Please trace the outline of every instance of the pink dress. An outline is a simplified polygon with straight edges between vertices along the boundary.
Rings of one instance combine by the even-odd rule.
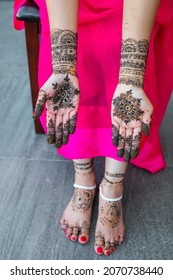
[[[111,102],[118,80],[121,44],[123,0],[79,0],[78,49],[78,72],[81,94],[78,114],[77,127],[74,135],[70,136],[69,143],[58,149],[58,153],[68,159],[79,159],[100,156],[105,156],[124,161],[117,157],[117,153],[116,149],[112,144],[111,121],[110,108],[111,110]],[[154,173],[164,168],[165,164],[160,144],[159,133],[159,128],[169,101],[173,87],[173,0],[161,0],[157,14],[150,42],[150,49],[145,78],[145,91],[154,106],[154,111],[150,135],[147,139],[143,139],[143,146],[140,153],[136,159],[130,160],[133,164]],[[40,9],[42,28],[38,79],[40,88],[51,74],[51,57],[49,27],[46,6],[44,0],[34,0]],[[14,7],[14,25],[17,30],[24,28],[23,22],[16,20],[15,15],[20,6],[24,4],[27,0],[15,0]],[[43,126],[46,132],[45,111],[40,118]]]

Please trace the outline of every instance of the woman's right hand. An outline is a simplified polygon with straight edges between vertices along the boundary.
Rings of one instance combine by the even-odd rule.
[[[54,143],[57,148],[60,148],[63,144],[67,144],[69,137],[69,135],[74,133],[76,126],[77,113],[79,104],[79,97],[80,93],[79,86],[79,82],[77,77],[73,75],[67,74],[52,74],[46,82],[41,88],[39,92],[34,112],[32,117],[35,119],[41,115],[44,109],[44,105],[46,104],[46,110],[47,114],[46,118],[47,132],[47,140],[50,145]]]

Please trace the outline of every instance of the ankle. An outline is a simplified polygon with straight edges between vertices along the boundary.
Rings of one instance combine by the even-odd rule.
[[[85,174],[86,175],[80,174],[75,172],[75,182],[77,185],[86,186],[92,186],[96,185],[96,179],[94,170],[93,170],[88,174],[87,175]]]
[[[123,181],[118,182],[110,183],[104,178],[106,177],[104,177],[101,184],[102,190],[103,195],[110,198],[115,198],[120,197],[123,193]]]

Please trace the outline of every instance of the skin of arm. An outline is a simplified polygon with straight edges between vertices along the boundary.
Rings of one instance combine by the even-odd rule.
[[[112,119],[112,136],[113,144],[118,147],[118,156],[123,157],[127,161],[138,156],[142,132],[147,136],[149,133],[153,107],[150,101],[143,90],[146,65],[148,55],[150,38],[160,0],[124,0],[122,30],[122,41],[121,56],[119,78],[119,82],[113,96],[111,113]]]
[[[40,89],[33,117],[35,119],[41,115],[46,103],[47,140],[49,144],[55,144],[56,148],[60,148],[63,144],[67,144],[70,134],[74,133],[76,125],[77,114],[79,102],[79,85],[76,68],[77,62],[77,46],[78,38],[77,34],[78,18],[78,0],[46,0],[50,29],[51,50],[52,56],[52,75]]]

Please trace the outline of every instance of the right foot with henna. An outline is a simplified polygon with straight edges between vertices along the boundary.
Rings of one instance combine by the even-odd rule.
[[[122,204],[121,202],[123,190],[123,182],[118,182],[112,183],[104,178],[100,186],[99,206],[99,210],[95,234],[95,242],[94,246],[95,252],[99,255],[104,254],[108,256],[115,251],[116,245],[123,243],[125,229],[124,228],[122,208]]]
[[[73,241],[78,241],[82,244],[88,243],[89,237],[89,233],[91,218],[93,201],[95,196],[96,181],[93,166],[93,160],[87,161],[89,160],[74,160],[74,167],[76,172],[75,175],[75,182],[74,187],[75,187],[73,195],[69,203],[66,208],[60,221],[61,227],[65,234],[67,238]]]

